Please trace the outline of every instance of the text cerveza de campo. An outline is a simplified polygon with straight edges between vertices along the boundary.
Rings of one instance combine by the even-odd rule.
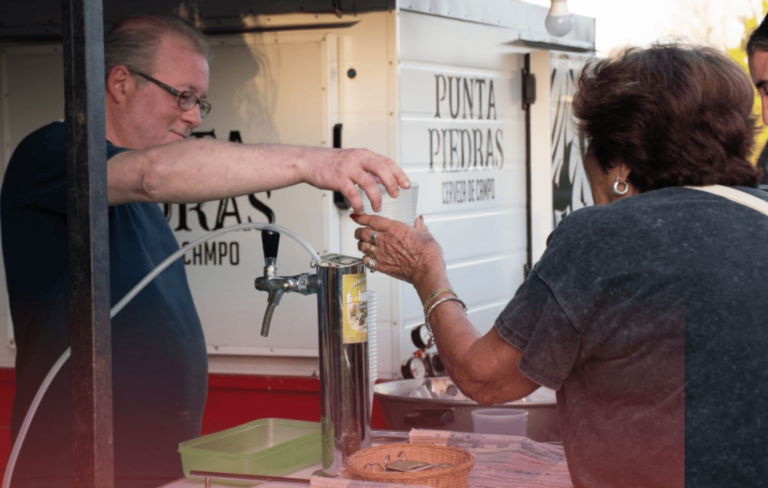
[[[474,180],[475,179],[442,182],[442,204],[449,204],[491,200],[495,199],[495,179],[490,178]]]
[[[430,153],[429,170],[434,172],[437,166],[443,172],[454,172],[501,169],[504,163],[503,140],[503,129],[487,127],[485,128],[428,128]],[[493,79],[475,78],[435,74],[435,118],[440,119],[497,121],[498,117]],[[443,181],[442,190],[442,204],[471,202],[495,199],[495,178]]]

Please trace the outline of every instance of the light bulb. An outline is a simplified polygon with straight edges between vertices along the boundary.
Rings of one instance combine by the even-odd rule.
[[[546,18],[545,23],[546,30],[552,35],[560,37],[564,36],[570,32],[573,26],[573,19],[567,8],[567,0],[551,0],[551,7]]]

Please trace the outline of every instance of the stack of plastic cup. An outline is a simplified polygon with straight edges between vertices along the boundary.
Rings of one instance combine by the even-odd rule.
[[[522,409],[500,408],[495,409],[478,409],[472,411],[473,425],[473,429],[475,433],[518,436],[524,437],[526,434],[528,411]]]
[[[418,215],[417,210],[419,183],[412,182],[410,188],[406,189],[400,188],[398,198],[393,198],[387,193],[386,188],[379,183],[378,188],[382,196],[382,206],[380,212],[375,212],[367,195],[361,188],[360,191],[364,207],[364,213],[370,215],[377,215],[392,219],[413,226]]]
[[[377,379],[377,370],[378,366],[377,355],[377,329],[376,306],[376,293],[372,289],[365,292],[365,298],[367,302],[367,316],[368,338],[368,351],[369,373],[369,398],[371,410],[373,406],[374,387]]]

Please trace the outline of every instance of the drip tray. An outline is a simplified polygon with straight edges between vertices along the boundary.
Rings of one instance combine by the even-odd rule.
[[[178,451],[181,455],[184,474],[189,478],[189,472],[193,470],[238,474],[249,474],[271,476],[281,476],[321,462],[321,430],[320,423],[272,418],[258,420],[233,428],[180,443]]]

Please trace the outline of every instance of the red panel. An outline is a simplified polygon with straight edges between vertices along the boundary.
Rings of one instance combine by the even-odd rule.
[[[209,391],[203,418],[202,434],[207,434],[233,427],[262,418],[280,418],[313,421],[319,421],[321,412],[319,379],[310,377],[275,377],[210,374],[209,379]],[[0,467],[0,476],[2,476],[10,451],[10,427],[11,409],[15,388],[15,375],[13,369],[0,368]],[[385,429],[386,425],[378,403],[374,400],[372,423],[373,429]]]
[[[388,428],[387,427],[383,414],[381,410],[381,405],[375,397],[374,399],[372,413],[371,423],[372,429],[384,430]]]
[[[296,377],[270,377],[211,374],[209,378],[209,393],[203,420],[203,434],[215,432],[240,425],[260,418],[282,418],[300,420],[319,421],[321,409],[320,398],[320,384],[318,378]],[[378,401],[374,400],[372,423],[372,429],[387,429]]]
[[[4,474],[5,469],[11,448],[10,428],[12,404],[15,393],[15,370],[10,368],[0,368],[0,468],[1,466],[0,475]]]
[[[240,376],[236,375],[211,375],[209,377],[209,387],[207,403],[204,411],[202,433],[206,434],[237,426],[255,420],[265,418],[280,418],[320,422],[320,387],[318,378]]]

